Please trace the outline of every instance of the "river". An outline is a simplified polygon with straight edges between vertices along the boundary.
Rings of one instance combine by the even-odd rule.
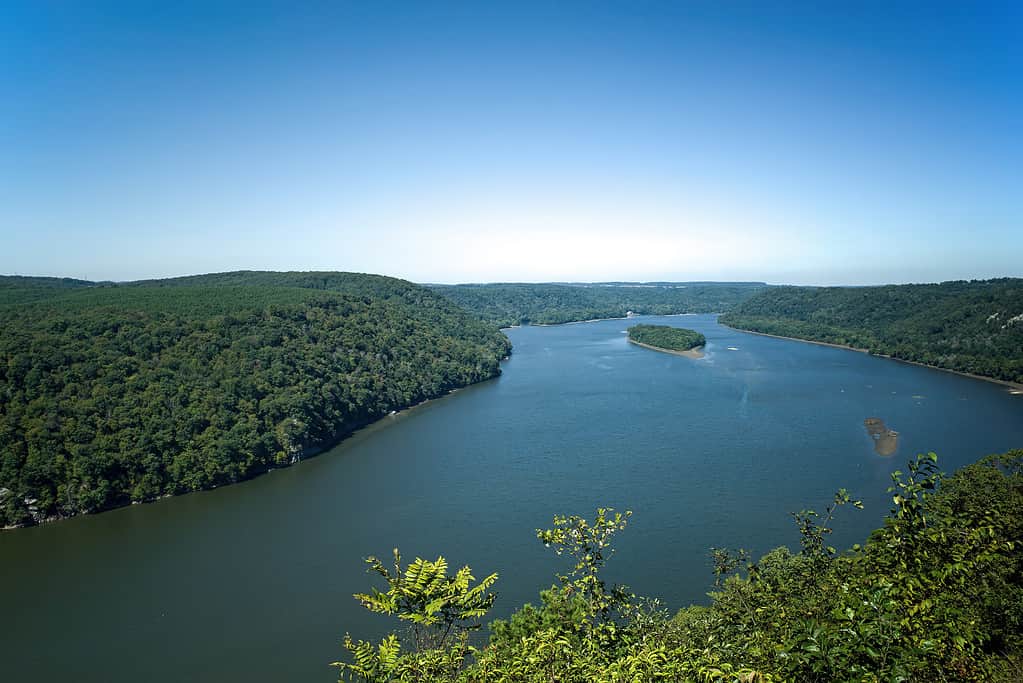
[[[866,510],[842,509],[836,521],[835,545],[862,541],[888,510],[890,474],[918,452],[936,451],[946,472],[988,454],[1023,446],[1023,399],[999,385],[845,350],[742,333],[718,325],[714,316],[643,317],[641,322],[691,327],[708,337],[705,358],[695,360],[628,345],[622,320],[507,330],[515,349],[501,377],[383,420],[316,458],[235,486],[0,534],[0,673],[9,681],[333,681],[338,676],[328,663],[342,657],[341,636],[378,637],[393,624],[389,619],[364,612],[350,596],[372,585],[361,558],[400,547],[406,559],[443,555],[454,565],[471,564],[477,576],[498,570],[496,616],[504,616],[548,586],[567,564],[536,541],[534,533],[557,513],[592,515],[597,505],[635,510],[608,566],[608,576],[673,608],[705,599],[712,582],[709,547],[744,547],[756,553],[799,541],[789,513],[809,506],[821,510],[840,486],[864,501]],[[900,435],[894,456],[879,456],[863,424],[875,416]]]

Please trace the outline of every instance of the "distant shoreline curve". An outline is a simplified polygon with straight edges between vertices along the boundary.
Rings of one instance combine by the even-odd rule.
[[[1023,384],[951,369],[896,357],[886,354],[872,354],[868,349],[833,343],[766,333],[734,327],[718,322],[722,326],[739,332],[786,340],[813,344],[863,353],[877,357],[892,360],[898,362],[955,374],[962,376],[998,384],[1008,387],[1013,390],[1013,394],[1023,393]]]
[[[541,327],[553,327],[566,325],[598,322],[616,320],[628,320],[643,317],[671,317],[701,315],[720,315],[720,313],[710,313],[706,314],[696,313],[673,313],[669,314],[636,314],[632,316],[618,317],[600,318],[580,320],[574,320],[557,323],[529,323],[523,326],[522,324],[498,327],[502,330],[507,329],[516,329],[524,326]]]
[[[529,323],[528,326],[541,327],[549,327],[597,322],[615,320],[623,320],[630,319],[630,317],[626,316],[624,317],[617,317],[601,318],[578,320],[567,321],[559,323]]]

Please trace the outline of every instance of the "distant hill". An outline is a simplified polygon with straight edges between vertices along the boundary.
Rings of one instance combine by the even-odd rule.
[[[711,283],[707,282],[653,283],[610,282],[581,284],[561,283],[523,284],[500,283],[490,284],[430,285],[431,288],[486,321],[505,327],[523,324],[555,324],[592,319],[625,317],[629,311],[638,314],[663,315],[683,313],[710,313],[726,311],[768,286],[763,283]]]
[[[721,317],[719,322],[736,328],[770,334],[845,345],[896,358],[1023,384],[1023,279],[1004,278],[981,281],[955,281],[938,284],[896,285],[869,287],[774,287],[760,292]]]
[[[431,290],[395,278],[347,273],[273,273],[239,272],[121,284],[40,278],[0,277],[0,521],[7,525],[25,524],[238,481],[311,454],[385,414],[499,374],[499,361],[510,352],[510,342],[493,326],[480,322]]]
[[[0,305],[30,302],[60,296],[71,290],[95,286],[98,284],[89,281],[67,278],[44,277],[8,276],[0,276]]]

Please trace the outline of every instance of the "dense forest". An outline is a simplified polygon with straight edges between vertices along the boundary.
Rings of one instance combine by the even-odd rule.
[[[704,335],[693,330],[668,326],[639,324],[628,328],[628,337],[630,341],[672,351],[686,351],[703,346],[707,343]]]
[[[505,327],[523,324],[558,324],[575,321],[624,317],[630,312],[646,315],[664,315],[684,313],[715,313],[729,310],[766,286],[762,283],[721,283],[693,282],[688,283],[612,283],[574,284],[504,284],[430,285],[434,290],[487,321]]]
[[[631,683],[635,681],[819,682],[854,681],[1023,681],[1023,450],[999,456],[989,456],[949,477],[940,474],[934,454],[916,457],[906,472],[893,472],[892,508],[884,523],[866,541],[840,553],[828,544],[829,535],[845,514],[862,505],[841,489],[824,512],[805,510],[792,515],[801,537],[798,553],[782,546],[751,563],[742,550],[711,549],[714,582],[709,606],[689,606],[672,615],[656,600],[638,598],[627,587],[606,585],[601,572],[614,551],[614,536],[624,530],[632,515],[599,508],[594,519],[558,516],[550,529],[537,530],[537,540],[575,564],[541,595],[539,606],[526,604],[509,619],[491,622],[489,643],[479,648],[469,638],[492,604],[496,573],[475,581],[469,567],[448,575],[446,559],[416,560],[404,567],[396,549],[392,568],[370,557],[370,568],[387,582],[383,588],[355,596],[367,609],[403,619],[405,638],[392,634],[378,644],[345,638],[346,657],[338,665],[341,681],[460,681],[464,683],[505,683],[535,681]]]
[[[499,361],[510,352],[510,342],[493,326],[479,321],[428,289],[390,277],[343,273],[268,273],[240,272],[116,285],[43,278],[0,278],[0,520],[5,525],[27,524],[230,483],[294,462],[387,413],[500,374]]]
[[[1007,381],[1023,382],[1023,279],[1004,278],[984,281],[958,281],[935,284],[864,287],[775,287],[762,291],[721,317],[719,322],[739,329],[845,345],[896,358]]]

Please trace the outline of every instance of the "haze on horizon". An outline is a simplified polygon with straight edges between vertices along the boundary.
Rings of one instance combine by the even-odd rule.
[[[747,280],[800,284],[870,284],[1023,276],[1023,11],[1016,3],[688,3],[658,2],[582,3],[315,3],[298,12],[285,3],[8,3],[0,9],[0,273],[125,280],[230,270],[340,270],[382,273],[421,282]]]

